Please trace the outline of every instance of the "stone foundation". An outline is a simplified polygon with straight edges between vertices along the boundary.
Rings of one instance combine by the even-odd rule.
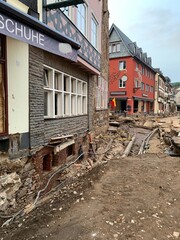
[[[83,152],[87,154],[89,146],[89,138],[87,134],[85,134],[76,138],[73,144],[68,146],[56,153],[54,152],[55,146],[44,146],[38,151],[30,157],[19,158],[11,160],[4,156],[0,161],[0,213],[5,214],[9,214],[15,212],[23,207],[29,203],[34,202],[37,192],[45,186],[50,176],[58,169],[59,169],[69,162],[76,159],[78,156],[78,152],[81,145],[83,149]],[[57,179],[60,175],[56,174],[52,179],[48,187],[45,192],[51,190],[57,183]]]

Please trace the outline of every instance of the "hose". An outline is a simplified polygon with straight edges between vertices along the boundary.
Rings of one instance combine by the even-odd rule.
[[[46,184],[44,188],[38,191],[37,195],[33,203],[31,204],[32,208],[33,209],[37,203],[40,197],[40,194],[46,190],[51,180],[56,174],[61,172],[68,168],[72,165],[76,163],[79,159],[81,157],[86,154],[89,154],[89,152],[83,152],[83,153],[79,155],[76,159],[68,164],[67,164],[63,167],[58,169],[51,175]],[[9,218],[8,220],[3,223],[1,227],[3,227],[7,225],[9,225],[9,223],[13,221],[18,215],[22,214],[22,217],[25,213],[25,209],[27,208],[24,208],[20,210],[16,213],[11,216],[4,216],[0,215],[0,218]],[[110,148],[110,145],[109,148],[104,151],[105,152],[97,153],[93,153],[96,155],[102,155],[106,153]],[[112,140],[109,141],[112,143]]]

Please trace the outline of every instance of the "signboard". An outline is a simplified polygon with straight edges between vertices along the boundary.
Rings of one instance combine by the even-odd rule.
[[[4,34],[5,35],[16,39],[25,42],[29,44],[47,51],[63,57],[71,60],[75,62],[77,62],[77,50],[73,49],[71,45],[67,43],[63,43],[56,40],[40,32],[33,29],[28,26],[1,13],[0,14],[0,33]]]
[[[126,91],[113,91],[115,92],[110,92],[110,94],[111,96],[116,95],[126,95]]]

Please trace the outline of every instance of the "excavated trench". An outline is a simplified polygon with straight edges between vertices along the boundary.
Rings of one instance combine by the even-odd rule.
[[[126,118],[117,122],[113,122],[113,124],[110,124],[111,128],[107,130],[107,134],[103,135],[95,136],[93,140],[96,147],[96,151],[92,157],[96,159],[90,159],[91,156],[86,156],[81,164],[70,164],[69,169],[66,169],[67,175],[66,172],[62,179],[59,175],[59,180],[60,185],[58,191],[66,186],[66,181],[67,181],[67,184],[71,183],[71,184],[82,176],[86,178],[87,172],[89,175],[94,168],[95,170],[97,166],[100,166],[113,158],[122,159],[122,157],[126,151],[129,146],[129,152],[124,156],[129,156],[133,157],[147,153],[151,154],[164,155],[168,153],[168,151],[172,145],[169,145],[164,140],[165,133],[161,127],[154,126],[152,127],[143,126],[139,125],[139,120],[138,123],[133,119]],[[28,209],[22,209],[23,216],[27,212],[32,210],[34,207],[33,205]],[[70,179],[73,181],[68,181],[66,180]],[[169,141],[170,144],[173,142]],[[132,143],[132,138],[134,140]]]
[[[144,153],[157,153],[166,154],[173,157],[176,156],[180,156],[180,121],[178,116],[171,117],[166,119],[166,118],[151,117],[147,118],[131,118],[129,117],[125,118],[117,117],[117,115],[115,121],[110,120],[109,124],[111,125],[110,130],[115,134],[119,134],[123,137],[119,143],[125,146],[123,157],[127,156],[134,156],[141,155]],[[112,127],[116,127],[116,131]],[[123,131],[126,133],[124,137]],[[128,142],[129,146],[126,146]],[[112,117],[115,118],[115,116]]]

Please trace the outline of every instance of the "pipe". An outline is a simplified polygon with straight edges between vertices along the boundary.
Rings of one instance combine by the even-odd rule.
[[[134,142],[136,138],[136,133],[132,138],[125,150],[122,156],[122,158],[127,157],[128,156],[130,152]]]

